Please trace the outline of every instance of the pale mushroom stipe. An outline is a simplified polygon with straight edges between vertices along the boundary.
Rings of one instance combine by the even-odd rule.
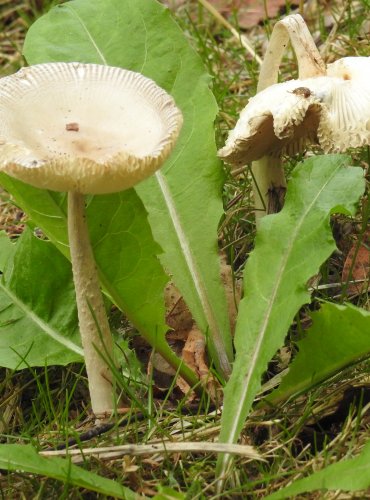
[[[84,194],[101,194],[121,191],[129,188],[149,176],[161,167],[173,148],[182,126],[182,115],[171,96],[149,79],[137,73],[119,68],[92,64],[70,63],[49,63],[27,67],[10,76],[0,79],[0,170],[14,177],[39,188],[68,192],[68,233],[81,337],[83,346],[93,413],[98,416],[109,414],[118,406],[111,369],[106,361],[115,364],[113,343],[101,292],[86,219]]]
[[[303,152],[308,145],[313,144],[319,145],[324,152],[342,152],[351,147],[359,147],[370,143],[370,89],[368,84],[370,77],[370,57],[347,57],[330,64],[326,67],[301,16],[297,14],[286,17],[275,25],[261,69],[257,95],[251,98],[241,114],[236,126],[230,133],[225,145],[219,152],[219,156],[237,172],[249,162],[253,162],[252,167],[254,178],[254,192],[257,223],[261,216],[270,212],[271,201],[270,195],[285,189],[286,185],[281,156]],[[297,57],[299,78],[277,84],[279,63],[289,38]]]

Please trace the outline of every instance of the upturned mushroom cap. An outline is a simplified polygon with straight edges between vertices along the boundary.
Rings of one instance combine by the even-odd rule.
[[[340,152],[352,147],[358,147],[370,143],[370,88],[368,83],[370,79],[370,57],[351,57],[341,59],[327,66],[327,76],[320,76],[302,80],[290,80],[286,82],[272,85],[251,98],[241,114],[236,126],[230,133],[225,145],[218,153],[221,158],[232,165],[239,166],[267,155],[278,156],[285,154],[291,155],[301,151],[310,143],[319,144],[325,152]]]
[[[0,170],[34,186],[59,191],[71,191],[94,194],[115,192],[127,189],[150,175],[160,167],[172,150],[182,125],[182,115],[171,97],[151,80],[137,73],[119,68],[92,64],[70,63],[49,63],[27,67],[8,77],[0,79]]]

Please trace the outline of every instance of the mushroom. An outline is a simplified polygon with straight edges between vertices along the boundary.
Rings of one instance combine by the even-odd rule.
[[[283,83],[275,84],[262,91],[252,98],[242,112],[236,126],[230,133],[225,146],[218,154],[233,165],[239,166],[267,155],[278,157],[282,154],[292,155],[303,150],[306,145],[312,143],[319,144],[325,152],[338,152],[353,147],[358,147],[368,144],[370,140],[370,91],[368,84],[370,77],[370,57],[346,57],[328,65],[326,76],[320,76],[303,80],[290,80]]]
[[[287,17],[275,25],[261,70],[257,89],[258,94],[249,100],[234,129],[230,133],[225,145],[219,152],[219,156],[239,170],[241,166],[252,161],[253,185],[255,199],[257,224],[260,217],[269,212],[269,206],[275,197],[285,190],[286,184],[281,158],[283,154],[291,155],[302,151],[309,143],[319,144],[325,152],[340,152],[352,147],[362,146],[370,143],[370,90],[368,84],[370,77],[370,57],[347,57],[325,66],[309,32],[301,16],[296,14]],[[299,73],[298,79],[277,84],[279,63],[290,36],[297,57]]]
[[[97,416],[111,412],[115,405],[115,391],[110,363],[115,363],[113,343],[101,292],[86,220],[84,195],[110,193],[127,189],[149,176],[160,167],[172,150],[182,125],[182,115],[169,95],[151,80],[137,73],[114,67],[75,63],[50,63],[27,67],[10,76],[0,79],[0,170],[36,187],[68,192],[68,233],[81,337],[83,346],[93,413]]]

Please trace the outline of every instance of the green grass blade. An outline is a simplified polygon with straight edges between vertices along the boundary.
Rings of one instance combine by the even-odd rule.
[[[8,471],[24,472],[34,474],[50,477],[66,483],[102,494],[125,500],[134,500],[142,497],[136,494],[132,491],[116,482],[102,477],[94,473],[85,470],[71,463],[70,459],[64,459],[56,457],[48,458],[40,456],[35,449],[30,445],[4,444],[0,446],[0,469]]]
[[[370,443],[367,443],[358,457],[335,463],[309,476],[298,480],[287,487],[281,489],[277,492],[267,496],[264,500],[283,500],[288,498],[292,498],[302,493],[320,490],[331,490],[354,491],[367,490],[370,486]]]
[[[336,248],[331,233],[329,217],[333,210],[337,212],[354,213],[356,203],[365,189],[362,168],[347,167],[349,161],[345,156],[328,155],[310,158],[296,167],[289,185],[284,209],[278,214],[265,217],[261,223],[254,250],[247,261],[244,278],[244,297],[240,304],[235,336],[236,358],[232,375],[226,387],[220,441],[230,443],[236,442],[255,396],[261,385],[261,378],[270,360],[282,343],[296,312],[310,297],[306,283],[318,271],[320,266]],[[224,476],[231,457],[225,455],[219,459],[217,471],[219,476]]]
[[[266,399],[268,403],[275,405],[293,395],[306,391],[362,358],[370,355],[370,312],[356,307],[351,304],[339,305],[325,302],[320,311],[312,313],[313,326],[307,330],[305,338],[298,343],[298,352],[287,373],[277,390],[273,391]]]
[[[184,116],[184,123],[180,138],[170,159],[158,173],[137,186],[137,190],[149,214],[149,219],[155,239],[160,243],[164,251],[159,257],[183,295],[199,327],[208,336],[210,349],[215,362],[222,372],[228,373],[233,355],[225,294],[220,279],[220,264],[217,251],[217,227],[223,211],[221,195],[223,179],[222,169],[217,158],[213,124],[217,111],[215,100],[209,88],[210,80],[199,57],[191,47],[180,29],[171,17],[169,10],[152,0],[75,0],[56,7],[36,22],[29,31],[24,45],[24,55],[30,64],[51,61],[74,61],[91,62],[123,67],[139,72],[151,78],[173,95]]]

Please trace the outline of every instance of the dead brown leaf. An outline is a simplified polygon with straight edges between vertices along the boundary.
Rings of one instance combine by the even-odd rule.
[[[198,376],[202,384],[214,400],[218,400],[219,385],[210,372],[206,352],[206,341],[204,336],[197,326],[182,296],[173,283],[169,283],[165,289],[166,323],[171,329],[166,333],[166,338],[170,346],[177,356],[182,357],[185,362]],[[154,388],[157,394],[165,392],[172,383],[175,371],[159,353],[151,352],[150,347],[140,337],[135,339],[135,349],[140,359],[147,367],[148,375],[152,374],[155,382]],[[226,257],[221,255],[221,280],[225,290],[229,313],[231,330],[234,330],[237,312],[237,306],[241,296],[240,287],[233,278],[231,268],[226,262]],[[176,381],[176,385],[182,394],[188,394],[188,401],[193,400],[196,396],[190,393],[190,386],[179,376]]]
[[[224,286],[228,308],[230,323],[230,329],[233,336],[235,328],[237,314],[238,310],[238,305],[240,301],[242,293],[241,292],[241,284],[234,279],[231,266],[227,264],[226,257],[223,253],[220,258],[221,258],[221,280]]]
[[[262,0],[208,0],[208,3],[217,10],[220,14],[226,18],[231,18],[236,16],[239,27],[245,29],[251,28],[267,19],[276,17],[280,13],[286,12],[286,0],[266,0],[266,2]],[[184,0],[167,0],[165,3],[171,8],[175,10],[187,2]],[[298,0],[289,3],[291,7],[298,6]]]
[[[182,331],[191,329],[193,324],[193,319],[189,310],[183,298],[178,290],[173,283],[169,283],[165,290],[166,323],[167,325],[175,331],[181,330]]]
[[[219,385],[210,372],[207,362],[206,347],[205,337],[198,328],[194,326],[190,332],[182,352],[182,358],[193,370],[198,376],[204,387],[206,387],[208,392],[213,400],[214,401],[219,400],[218,395]]]
[[[241,28],[248,29],[267,19],[273,18],[285,11],[286,5],[286,0],[268,0],[265,2],[261,0],[250,0],[248,1],[240,1],[240,7],[237,14],[238,23]],[[291,7],[298,6],[298,2],[290,2]]]
[[[369,247],[370,239],[370,230],[367,231],[359,248],[358,247],[358,242],[355,241],[349,251],[342,272],[342,282],[346,282],[352,280],[367,280],[367,281],[356,283],[350,283],[347,288],[347,294],[349,295],[365,293],[369,288],[370,266],[370,251]]]

